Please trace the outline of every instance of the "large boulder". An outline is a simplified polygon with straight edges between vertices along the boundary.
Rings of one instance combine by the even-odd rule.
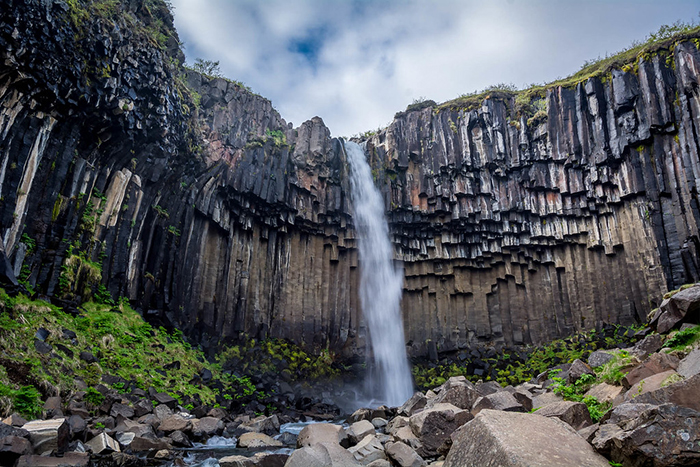
[[[112,452],[120,452],[119,443],[104,432],[99,434],[85,444],[89,447],[93,454],[100,454]]]
[[[516,398],[513,394],[507,391],[501,391],[479,398],[471,411],[474,416],[484,409],[489,409],[506,411],[525,412],[525,408],[523,406]]]
[[[478,398],[479,394],[474,385],[463,377],[451,377],[441,386],[437,396],[428,403],[428,406],[433,406],[442,403],[448,403],[462,409],[471,410],[474,403]]]
[[[0,465],[7,466],[12,466],[19,457],[23,455],[30,455],[34,452],[30,441],[23,437],[11,435],[0,438]]]
[[[601,403],[605,403],[609,402],[611,403],[620,395],[623,390],[624,389],[620,386],[611,385],[606,383],[601,383],[591,387],[583,396],[590,396],[594,397]]]
[[[599,367],[605,364],[614,359],[614,355],[609,352],[602,350],[597,350],[599,351],[592,352],[589,356],[587,361],[589,366],[593,368]]]
[[[666,467],[684,465],[688,466],[700,464],[700,412],[691,409],[670,404],[666,404],[646,410],[636,419],[629,423],[625,430],[620,430],[612,436],[613,442],[608,445],[610,456],[613,461],[629,465],[641,465],[657,467]]]
[[[158,426],[158,430],[168,433],[175,431],[187,432],[191,431],[192,425],[192,421],[183,417],[180,415],[175,414],[168,417],[163,420]]]
[[[584,374],[595,376],[595,372],[591,368],[590,366],[579,359],[576,359],[572,364],[569,370],[567,377],[567,383],[572,384],[579,380]]]
[[[384,449],[384,447],[379,439],[371,434],[366,436],[354,446],[349,448],[348,450],[358,462],[364,465],[367,465],[376,460],[381,459],[386,459],[386,455]]]
[[[302,429],[297,438],[297,447],[301,448],[305,446],[310,446],[316,444],[339,444],[339,433],[342,428],[341,426],[327,423],[316,423],[308,425]]]
[[[677,374],[673,369],[649,376],[635,383],[624,395],[624,401],[628,402],[646,393],[655,391],[662,388],[666,382]]]
[[[653,354],[636,367],[634,368],[623,377],[621,381],[622,385],[627,389],[643,379],[656,374],[671,370],[676,370],[679,364],[679,360],[677,357],[662,352]]]
[[[238,448],[251,448],[274,447],[282,447],[283,443],[263,433],[249,432],[241,435],[238,440]]]
[[[700,397],[697,396],[700,394],[700,374],[692,377],[660,388],[655,390],[643,393],[633,399],[633,402],[660,405],[666,403],[670,403],[700,411]]]
[[[610,467],[608,461],[594,451],[592,447],[569,426],[555,418],[548,418],[533,414],[506,412],[485,409],[456,433],[452,440],[453,444],[445,460],[443,467],[481,467],[488,466],[511,467],[554,467],[569,466]]]
[[[458,428],[473,418],[473,416],[469,411],[461,409],[450,404],[436,404],[435,406],[426,409],[410,417],[409,424],[413,432],[419,439],[422,445],[419,454],[423,457],[432,457],[437,455],[438,450],[445,441]]]
[[[409,446],[402,442],[388,442],[386,445],[386,452],[393,461],[401,467],[421,467],[425,465],[425,461]]]
[[[412,395],[398,410],[399,415],[411,416],[421,410],[426,406],[427,402],[426,396],[423,393],[417,392]]]
[[[69,423],[65,419],[61,418],[60,419],[44,420],[36,420],[26,423],[22,428],[28,432],[35,454],[39,455],[53,451],[60,453],[65,452],[69,443],[70,433]]]
[[[658,333],[662,334],[666,333],[679,323],[683,322],[687,318],[695,318],[700,310],[700,286],[695,285],[684,290],[678,292],[669,298],[664,300],[658,310],[653,317],[651,324],[656,326]]]
[[[305,446],[295,450],[286,462],[285,467],[332,467],[332,460],[328,451],[324,444],[315,444],[311,446]],[[240,467],[249,467],[241,465]]]
[[[374,425],[370,421],[366,420],[361,420],[354,423],[344,430],[344,434],[348,437],[351,445],[354,445],[360,442],[366,436],[374,434],[375,430]]]

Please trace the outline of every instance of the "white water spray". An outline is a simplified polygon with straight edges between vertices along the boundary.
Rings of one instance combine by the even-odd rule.
[[[391,406],[401,405],[413,395],[412,381],[406,355],[403,328],[399,305],[401,299],[403,280],[402,271],[396,269],[393,264],[392,246],[389,239],[388,226],[384,213],[384,202],[379,191],[374,185],[371,170],[366,160],[364,150],[358,144],[351,142],[344,142],[349,164],[355,224],[358,234],[358,241],[361,279],[360,284],[360,299],[364,316],[367,321],[377,375],[379,396],[380,401]]]

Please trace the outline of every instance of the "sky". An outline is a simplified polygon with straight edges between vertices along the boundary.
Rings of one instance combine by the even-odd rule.
[[[699,0],[362,0],[172,0],[176,25],[189,65],[199,58],[219,62],[223,76],[244,83],[257,93],[269,99],[285,120],[297,126],[315,116],[320,116],[335,136],[349,136],[388,125],[395,114],[417,99],[431,99],[439,103],[500,83],[507,83],[522,88],[534,83],[544,83],[568,76],[579,70],[585,61],[612,54],[644,39],[662,25],[677,21],[698,22]]]

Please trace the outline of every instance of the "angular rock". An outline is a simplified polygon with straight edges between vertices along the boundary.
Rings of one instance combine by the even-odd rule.
[[[529,391],[522,389],[516,389],[512,394],[516,401],[523,407],[524,411],[529,412],[533,409],[533,399],[532,395]]]
[[[55,396],[46,399],[43,407],[47,418],[59,417],[63,416],[62,407],[62,398]]]
[[[218,461],[220,467],[254,467],[256,464],[252,459],[245,456],[239,455],[232,456],[227,456],[220,459]]]
[[[572,364],[569,370],[567,380],[568,384],[573,384],[577,381],[584,375],[588,375],[595,376],[595,372],[591,368],[590,366],[579,359],[576,359]]]
[[[639,381],[632,386],[624,395],[624,401],[628,402],[636,398],[645,393],[655,391],[661,388],[662,383],[672,376],[678,374],[673,370],[669,370],[650,376]]]
[[[499,383],[495,381],[480,381],[476,383],[475,388],[480,397],[486,396],[504,390]]]
[[[589,414],[587,406],[583,403],[570,401],[561,401],[541,407],[535,414],[546,417],[555,417],[570,425],[575,430],[579,430],[593,424]]]
[[[386,444],[386,454],[400,467],[421,467],[425,465],[425,461],[409,446],[402,442],[390,442]]]
[[[159,403],[165,405],[171,409],[175,409],[178,405],[178,401],[166,393],[156,393],[152,398]]]
[[[404,426],[393,433],[394,440],[402,442],[414,448],[414,449],[418,449],[421,445],[420,441],[415,435],[410,427],[411,426]]]
[[[33,454],[33,450],[31,442],[26,438],[10,435],[0,438],[0,465],[7,466],[12,466],[20,456]]]
[[[339,444],[339,433],[342,428],[341,426],[327,423],[316,423],[308,425],[302,429],[297,438],[297,447],[301,448],[305,446],[309,446],[320,443]]]
[[[682,360],[680,362],[677,368],[677,373],[686,378],[690,378],[696,375],[700,374],[700,347],[691,352]]]
[[[367,465],[376,460],[381,459],[386,459],[386,455],[384,449],[384,447],[377,437],[372,434],[369,434],[364,437],[354,446],[348,449],[348,450],[358,462],[364,465]]]
[[[659,351],[663,344],[663,339],[661,335],[657,334],[650,334],[640,341],[631,349],[630,353],[634,355],[641,360],[646,359],[650,355]]]
[[[377,417],[376,417],[371,420],[372,424],[376,430],[380,430],[386,427],[388,423],[388,422],[385,418]]]
[[[479,396],[479,394],[473,384],[465,380],[466,381],[453,382],[444,387],[435,398],[431,400],[428,406],[434,406],[441,403],[448,403],[462,409],[471,410],[472,406]]]
[[[127,405],[119,403],[114,403],[110,410],[110,416],[116,418],[119,416],[129,419],[135,416],[135,410],[131,407]]]
[[[282,447],[283,443],[269,436],[262,433],[250,432],[241,435],[238,440],[238,448],[251,448],[274,447]]]
[[[150,413],[153,411],[153,407],[149,400],[145,399],[139,399],[133,406],[134,416],[138,418]]]
[[[632,402],[628,402],[619,405],[605,415],[601,421],[604,423],[615,424],[622,426],[628,421],[638,418],[640,414],[651,408],[656,406],[652,404],[648,404]]]
[[[674,356],[661,352],[659,353],[655,353],[650,356],[639,365],[627,373],[621,380],[622,385],[627,389],[641,380],[653,375],[667,371],[676,369],[679,364],[679,359]]]
[[[444,467],[477,467],[492,466],[515,467],[554,467],[569,466],[610,467],[608,461],[594,451],[592,447],[569,426],[559,420],[530,414],[496,411],[484,409],[471,421],[466,424],[453,439],[453,444],[445,460]]]
[[[360,442],[364,437],[375,433],[375,429],[371,422],[367,420],[362,420],[352,424],[349,428],[344,429],[345,433],[348,437],[352,446]]]
[[[421,410],[426,406],[427,402],[426,396],[423,393],[417,392],[412,395],[398,410],[399,415],[411,416]]]
[[[409,424],[414,434],[420,441],[422,446],[418,453],[422,457],[431,457],[436,455],[438,450],[445,440],[449,438],[452,432],[473,418],[473,415],[468,411],[461,409],[450,404],[436,404],[435,406],[426,409],[410,417]]]
[[[700,461],[700,412],[691,409],[670,404],[666,404],[644,411],[625,431],[620,431],[614,435],[614,441],[610,447],[610,455],[613,460],[628,465],[652,465],[656,467],[662,467],[682,465],[697,465]]]
[[[112,452],[120,452],[119,443],[105,433],[100,433],[85,444],[89,446],[93,454],[102,454]]]
[[[645,403],[658,405],[670,403],[700,411],[700,397],[697,395],[700,394],[700,375],[696,375],[688,379],[674,383],[664,387],[651,391],[646,391],[631,400],[636,403]]]
[[[700,286],[697,285],[678,292],[668,299],[664,300],[659,308],[659,313],[652,319],[652,324],[656,323],[656,329],[659,334],[664,334],[683,321],[687,315],[695,316],[700,309]]]
[[[88,453],[67,452],[61,457],[51,457],[36,455],[24,455],[19,458],[15,467],[88,467],[90,459]]]
[[[324,444],[318,443],[310,446],[308,445],[298,449],[293,452],[284,467],[332,467],[333,465],[330,455]],[[247,464],[241,467],[248,467]]]
[[[172,446],[165,438],[155,439],[136,436],[129,445],[129,449],[134,452],[158,451],[164,449],[171,450]]]
[[[65,451],[70,440],[70,429],[68,423],[63,419],[54,419],[50,420],[37,420],[26,423],[22,428],[29,432],[29,438],[33,446],[34,452],[39,455],[55,451],[60,453]]]
[[[605,351],[599,350],[598,351],[592,352],[589,356],[587,362],[590,367],[595,368],[602,366],[615,358],[611,353]]]
[[[124,448],[126,448],[129,446],[136,436],[136,434],[131,432],[118,432],[115,436],[115,438],[120,445]]]
[[[210,437],[214,435],[220,435],[224,429],[224,423],[220,419],[212,417],[203,417],[205,418],[192,420],[192,434],[195,438]]]
[[[397,430],[401,428],[409,425],[409,418],[402,416],[397,416],[389,421],[385,429],[386,433],[390,434],[394,434]]]
[[[21,427],[28,422],[27,421],[26,419],[25,419],[20,415],[16,413],[12,413],[12,414],[3,420],[2,421],[4,424],[16,427]]]
[[[478,400],[471,411],[474,416],[484,409],[489,409],[506,411],[525,412],[523,405],[514,397],[514,395],[507,391],[502,391],[493,393],[483,397]]]
[[[168,406],[164,404],[161,404],[156,406],[153,410],[153,414],[160,420],[164,420],[168,418],[174,414],[172,410]]]
[[[144,424],[136,422],[131,420],[125,419],[118,424],[115,428],[116,431],[126,432],[133,433],[137,436],[144,437],[156,437],[152,426],[148,424]]]
[[[557,395],[552,392],[548,392],[534,397],[532,401],[532,405],[533,409],[538,409],[549,404],[555,403],[563,401],[562,397]]]
[[[598,453],[608,456],[614,444],[614,438],[624,431],[616,424],[605,424],[600,426],[592,440],[591,443],[595,448]]]
[[[187,448],[192,447],[192,444],[188,437],[181,431],[175,431],[170,433],[169,437],[172,441],[173,446]]]
[[[357,422],[363,420],[370,420],[372,415],[372,410],[368,408],[361,408],[353,412],[347,420],[347,423],[352,423]]]
[[[591,387],[583,396],[590,396],[594,397],[601,403],[605,403],[609,402],[611,403],[622,393],[623,389],[621,386],[616,386],[605,383],[600,383]]]
[[[191,431],[192,425],[191,420],[186,419],[179,415],[172,415],[161,422],[158,426],[158,430],[168,433],[175,431],[180,431],[187,432]]]

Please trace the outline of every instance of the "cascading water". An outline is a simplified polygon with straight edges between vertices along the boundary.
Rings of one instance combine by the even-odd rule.
[[[368,325],[376,373],[378,398],[380,402],[393,406],[402,405],[413,393],[412,381],[406,354],[402,320],[399,307],[402,293],[403,274],[393,266],[392,246],[389,239],[388,226],[384,213],[384,202],[380,193],[374,185],[371,170],[366,160],[363,148],[352,142],[345,142],[345,148],[349,164],[355,224],[358,234],[358,241],[361,279],[360,284],[360,297],[363,314]]]

